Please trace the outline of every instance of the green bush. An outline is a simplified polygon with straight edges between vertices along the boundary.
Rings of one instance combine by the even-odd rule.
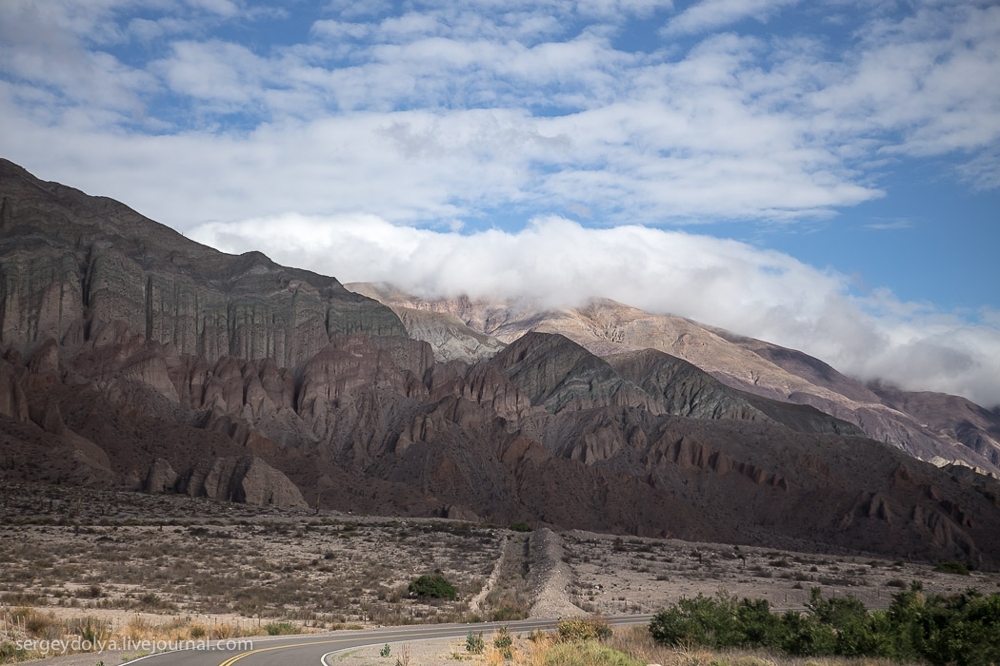
[[[491,615],[491,621],[498,622],[505,622],[525,619],[528,614],[526,609],[517,609],[509,605],[505,605],[500,608],[493,611]]]
[[[792,656],[823,656],[878,657],[904,662],[923,661],[934,665],[981,666],[1000,663],[1000,593],[985,597],[975,590],[948,597],[938,595],[925,597],[918,582],[914,582],[909,590],[896,594],[888,610],[867,611],[861,602],[851,597],[823,598],[818,588],[813,589],[807,613],[789,611],[780,616],[774,615],[766,601],[744,599],[739,602],[721,592],[715,599],[699,595],[694,599],[684,599],[656,614],[649,625],[650,634],[658,642],[669,645],[697,645],[714,648],[756,648],[777,649]]]
[[[293,624],[289,622],[273,622],[265,625],[265,629],[268,635],[274,636],[279,635],[287,635],[300,633],[299,632],[298,628]]]
[[[485,644],[482,632],[475,634],[470,631],[466,638],[466,649],[469,653],[478,655],[483,653],[485,650]]]
[[[836,597],[822,599],[819,588],[812,588],[811,599],[807,606],[818,624],[832,629],[834,640],[832,645],[828,645],[828,637],[824,636],[816,650],[824,650],[809,654],[834,654],[846,656],[863,656],[873,654],[875,650],[875,639],[870,627],[868,611],[862,602],[852,597]]]
[[[782,644],[783,630],[780,617],[772,613],[768,601],[761,599],[757,600],[743,599],[735,609],[737,629],[741,646],[759,646],[767,648],[778,648]]]
[[[493,642],[494,647],[499,651],[505,660],[511,660],[513,657],[512,651],[513,639],[506,626],[502,626],[497,629]]]
[[[660,611],[653,618],[650,625],[650,633],[655,640],[668,645],[695,644],[716,648],[734,647],[740,645],[736,616],[736,603],[733,597],[721,591],[716,598],[706,597],[700,594],[693,599],[683,598],[671,607]]]
[[[509,524],[509,529],[516,532],[529,532],[534,531],[530,524],[524,521],[516,521]]]
[[[456,589],[447,579],[440,575],[423,575],[410,583],[408,587],[408,592],[419,597],[425,597],[441,599],[455,600],[459,597]]]
[[[788,654],[796,656],[826,656],[835,654],[836,634],[833,628],[818,621],[814,616],[793,611],[787,611],[782,617],[781,649]]]
[[[556,644],[549,649],[545,656],[545,666],[578,666],[582,664],[589,666],[644,666],[646,662],[636,660],[621,652],[595,642],[575,642]]]
[[[969,570],[966,565],[955,561],[941,561],[934,568],[935,571],[960,575],[969,576],[970,574]]]
[[[25,660],[27,653],[23,648],[18,647],[16,643],[8,641],[0,642],[0,663],[5,663]]]

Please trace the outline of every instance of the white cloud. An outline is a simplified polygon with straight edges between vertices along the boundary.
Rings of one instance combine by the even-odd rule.
[[[310,42],[263,48],[185,33],[203,16],[208,26],[237,6],[229,2],[193,3],[184,14],[169,14],[157,0],[31,3],[14,0],[0,4],[0,69],[10,77],[0,96],[0,111],[11,131],[0,134],[0,152],[41,174],[125,199],[153,217],[182,228],[206,219],[241,219],[261,214],[369,212],[394,221],[450,222],[512,205],[531,213],[585,210],[597,223],[739,220],[794,220],[823,214],[883,195],[874,176],[889,156],[967,153],[968,161],[956,172],[980,189],[995,187],[996,146],[1000,141],[1000,88],[981,83],[1000,79],[1000,7],[931,5],[902,18],[879,18],[856,37],[857,50],[832,55],[821,39],[776,37],[770,42],[729,34],[707,36],[687,52],[630,53],[615,49],[611,37],[622,13],[636,17],[669,3],[613,2],[425,3],[398,17],[325,18],[314,24]],[[157,39],[157,33],[170,37],[144,66],[128,65],[94,45],[129,39]],[[762,16],[778,5],[757,0],[708,0],[690,7],[673,20],[713,9],[713,16]],[[192,198],[166,197],[150,185],[193,181]],[[143,175],[115,165],[149,159]],[[137,18],[121,11],[138,6],[152,18]]]
[[[1000,142],[1000,87],[986,83],[1000,80],[1000,6],[968,3],[929,3],[902,21],[884,19],[867,26],[861,36],[861,48],[843,63],[838,77],[808,98],[818,113],[817,126],[839,134],[865,134],[876,137],[880,132],[898,133],[880,148],[884,153],[922,156],[939,155],[957,151],[977,151]]]
[[[699,33],[727,26],[747,18],[763,21],[784,8],[796,4],[799,0],[700,0],[673,18],[664,28],[664,33],[668,35]]]
[[[884,289],[863,297],[852,294],[848,277],[806,265],[785,254],[713,237],[634,226],[592,230],[562,218],[539,219],[518,233],[493,230],[464,234],[393,225],[375,216],[312,217],[289,215],[224,224],[211,222],[194,229],[188,236],[231,253],[265,248],[273,260],[335,276],[342,281],[388,281],[425,296],[452,296],[464,293],[475,298],[530,298],[552,306],[578,304],[593,296],[606,297],[653,312],[674,314],[802,350],[828,361],[841,370],[865,379],[884,378],[911,389],[942,391],[962,395],[988,406],[1000,404],[1000,329],[988,311],[976,324],[938,312],[928,305],[901,302]]]
[[[345,38],[360,39],[368,36],[371,32],[373,28],[369,24],[361,23],[340,21],[339,20],[321,20],[314,23],[310,29],[313,34],[337,40]]]
[[[1000,150],[986,151],[964,164],[958,166],[957,170],[960,178],[970,184],[973,189],[980,192],[991,190],[1000,189]]]
[[[202,9],[221,16],[233,16],[240,12],[240,6],[231,0],[186,0],[187,4],[195,8]]]
[[[173,46],[173,56],[168,60],[153,65],[162,70],[164,79],[174,91],[193,98],[226,102],[244,103],[261,90],[259,71],[261,63],[257,57],[246,48],[236,44],[215,42],[208,43],[188,42],[176,42]]]
[[[882,219],[865,225],[866,228],[881,231],[893,231],[909,229],[913,227],[913,222],[908,219],[903,218],[899,219]]]
[[[473,218],[481,211],[510,205],[562,210],[584,206],[605,222],[717,216],[737,219],[754,216],[781,219],[826,211],[831,206],[850,204],[878,195],[878,191],[853,184],[832,154],[796,145],[795,138],[767,118],[755,118],[723,94],[715,102],[715,119],[656,101],[634,106],[617,105],[564,117],[533,118],[518,110],[457,110],[351,114],[310,122],[291,120],[264,125],[242,136],[217,136],[207,132],[152,136],[93,131],[68,133],[62,143],[47,142],[48,127],[12,113],[3,153],[42,176],[123,200],[154,218],[181,229],[208,219],[230,219],[295,210],[307,214],[369,212],[397,222],[448,222],[456,217]],[[213,106],[259,104],[237,71],[218,78]],[[0,112],[10,108],[16,90],[0,87]],[[200,84],[195,70],[185,82],[193,90]],[[183,196],[164,196],[170,191],[183,192]]]
[[[126,30],[128,36],[144,44],[149,45],[162,38],[168,36],[187,33],[197,30],[197,25],[191,21],[174,18],[162,18],[156,19],[134,18],[129,21]]]
[[[587,209],[604,222],[715,218],[787,218],[818,214],[878,196],[880,191],[857,182],[833,147],[810,140],[808,120],[762,106],[739,83],[749,44],[733,37],[708,40],[681,62],[641,64],[642,57],[614,51],[606,40],[585,34],[568,42],[527,47],[516,44],[473,44],[439,38],[414,41],[360,66],[328,70],[313,61],[318,57],[307,49],[285,49],[266,58],[229,42],[175,41],[170,56],[151,65],[169,88],[186,96],[198,118],[263,108],[275,118],[246,132],[218,133],[215,125],[179,134],[140,137],[115,131],[64,132],[61,142],[51,142],[52,125],[17,111],[24,105],[12,87],[0,107],[20,130],[0,139],[5,155],[44,175],[123,199],[157,219],[182,228],[205,219],[235,219],[294,210],[304,213],[371,212],[395,221],[434,220],[444,222],[506,205],[541,206],[548,210]],[[448,88],[464,104],[410,111],[392,111],[400,100],[444,97]],[[579,109],[551,117],[533,115],[521,107],[534,101]],[[163,197],[162,183],[190,183],[193,191],[183,199]],[[149,158],[142,173],[115,166]],[[339,108],[358,111],[327,111],[333,101]]]
[[[96,110],[108,109],[138,111],[143,106],[139,94],[155,89],[156,80],[147,73],[124,65],[108,53],[90,50],[74,31],[93,28],[93,38],[117,39],[109,36],[117,31],[97,28],[102,11],[108,8],[98,2],[90,11],[71,11],[61,3],[31,3],[11,0],[0,4],[0,69],[15,78],[55,92],[60,96],[54,107],[81,102]]]

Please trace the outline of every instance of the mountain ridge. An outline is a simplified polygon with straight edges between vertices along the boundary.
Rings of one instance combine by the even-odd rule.
[[[864,383],[850,379],[822,361],[803,353],[675,316],[653,314],[605,299],[594,299],[578,308],[545,308],[526,301],[513,302],[476,300],[465,297],[433,299],[410,296],[395,286],[369,283],[349,283],[347,287],[380,301],[399,312],[428,311],[455,316],[474,332],[493,336],[504,344],[530,331],[564,334],[598,356],[611,357],[616,354],[651,348],[676,356],[698,367],[730,387],[768,399],[807,405],[857,426],[874,439],[891,444],[919,458],[958,461],[990,474],[1000,474],[1000,436],[990,411],[976,405],[982,414],[958,435],[961,424],[940,421],[932,428],[919,415],[907,413],[901,401],[891,402]]]

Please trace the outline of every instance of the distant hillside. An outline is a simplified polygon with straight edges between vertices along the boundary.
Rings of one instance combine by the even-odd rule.
[[[460,298],[433,300],[420,299],[389,285],[354,283],[345,286],[390,306],[407,322],[434,317],[451,317],[454,326],[464,325],[469,335],[488,335],[500,343],[509,343],[529,331],[563,334],[601,357],[652,348],[686,360],[731,387],[769,399],[809,405],[859,427],[867,436],[894,446],[924,460],[957,460],[989,473],[1000,474],[1000,417],[966,400],[952,396],[940,396],[932,409],[927,395],[875,390],[842,374],[824,362],[803,353],[674,316],[655,315],[608,300],[596,300],[581,308],[544,309],[525,302],[497,303]],[[435,343],[429,322],[417,327],[407,324],[412,336]],[[481,358],[494,352],[484,346]]]

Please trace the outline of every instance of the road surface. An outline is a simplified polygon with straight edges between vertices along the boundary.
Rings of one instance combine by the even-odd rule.
[[[272,666],[277,663],[286,666],[324,666],[323,656],[337,651],[382,644],[447,638],[464,637],[471,631],[476,633],[483,632],[486,637],[497,627],[507,626],[513,634],[527,633],[534,630],[553,630],[559,620],[523,620],[525,621],[438,625],[416,625],[383,628],[374,630],[343,631],[327,634],[313,634],[279,637],[255,637],[241,640],[252,643],[252,649],[228,650],[224,649],[198,650],[182,650],[151,655],[127,663],[142,666]],[[632,615],[607,618],[610,624],[618,626],[648,623],[652,615]],[[225,647],[226,640],[211,643],[217,647]]]

